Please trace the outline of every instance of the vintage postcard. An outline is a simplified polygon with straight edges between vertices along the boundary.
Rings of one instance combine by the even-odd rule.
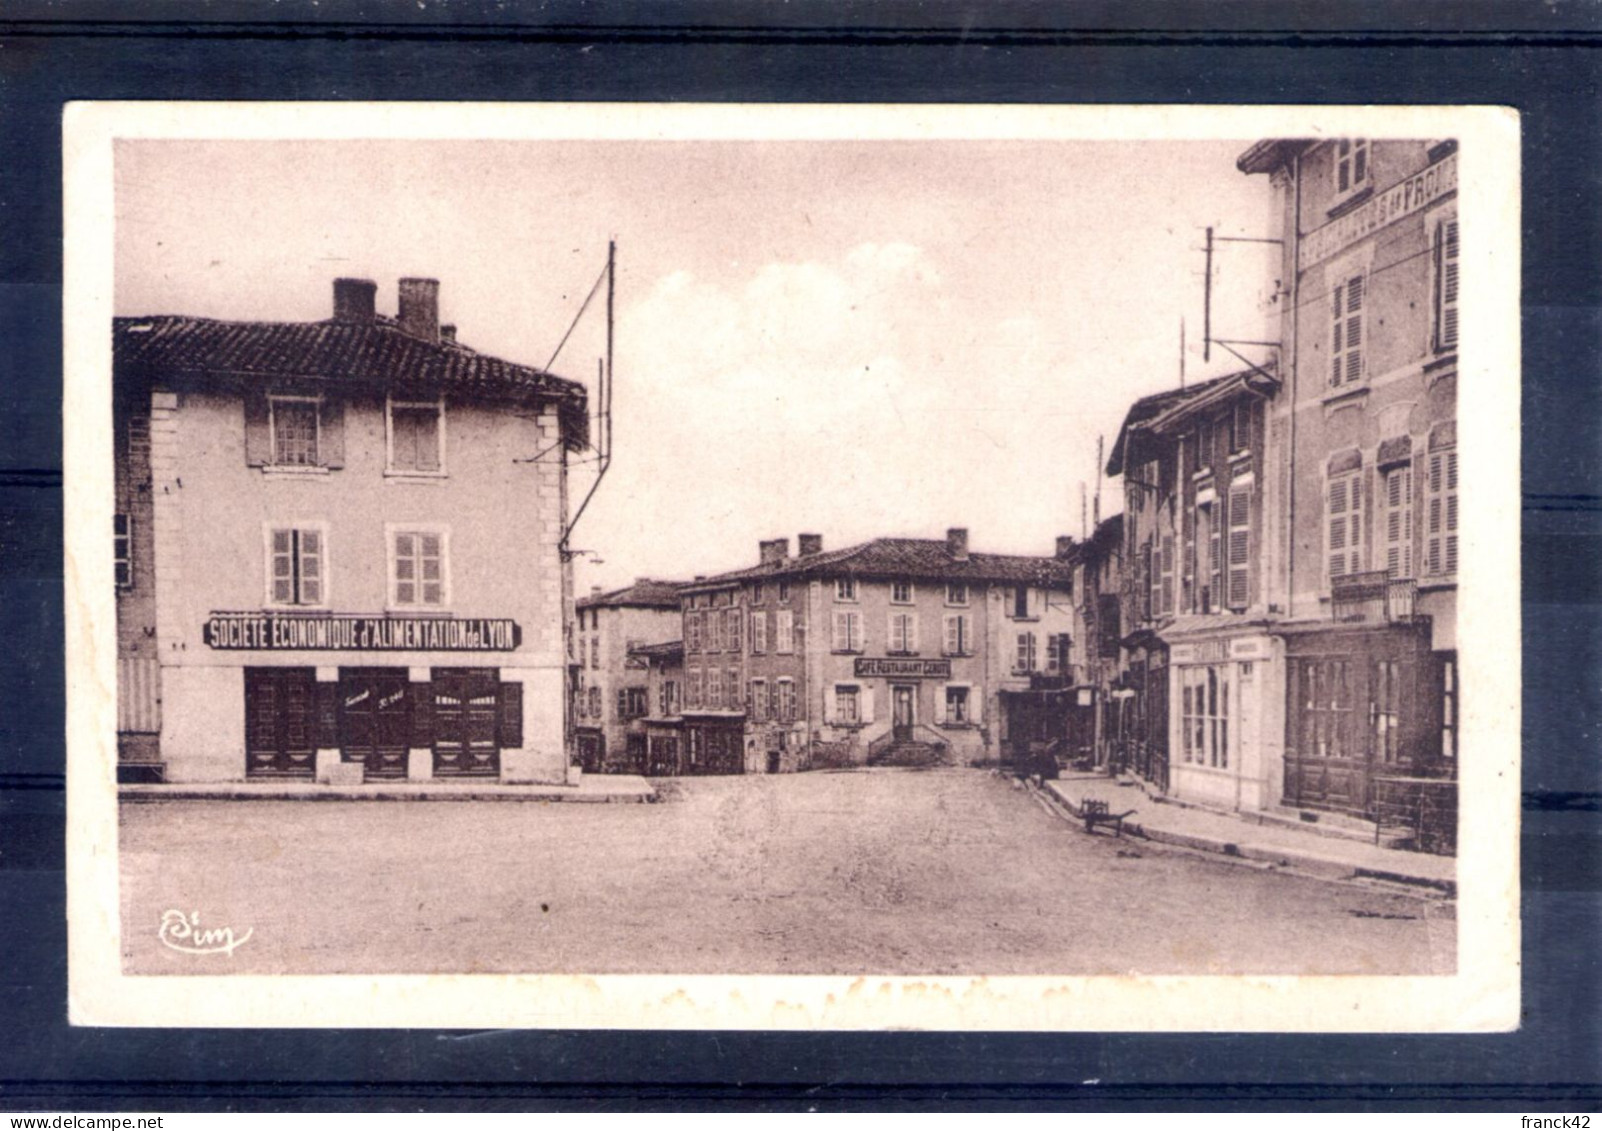
[[[1518,1025],[1518,117],[1499,108],[169,104],[75,103],[65,116],[70,1018],[84,1025],[1123,1030],[1486,1031]]]

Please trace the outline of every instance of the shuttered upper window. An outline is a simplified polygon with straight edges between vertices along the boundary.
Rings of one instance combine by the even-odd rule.
[[[1370,184],[1369,138],[1344,138],[1336,140],[1333,167],[1335,200],[1338,204]]]
[[[1238,611],[1245,609],[1249,602],[1249,574],[1251,550],[1251,509],[1252,483],[1248,481],[1234,483],[1230,489],[1229,508],[1227,604],[1230,609]]]
[[[1428,575],[1441,577],[1456,575],[1458,565],[1458,508],[1457,489],[1458,473],[1457,450],[1453,447],[1429,452],[1427,467],[1427,512],[1425,538],[1425,568]]]
[[[1411,464],[1388,469],[1383,476],[1381,507],[1382,512],[1385,569],[1391,578],[1413,578],[1413,481]]]
[[[1333,289],[1331,299],[1331,361],[1330,386],[1336,387],[1358,381],[1363,375],[1364,312],[1365,274],[1357,274],[1342,278]]]
[[[855,611],[836,611],[834,617],[833,650],[837,652],[861,652],[863,645],[862,614]]]
[[[1326,503],[1327,559],[1328,577],[1332,579],[1362,570],[1362,507],[1360,471],[1352,471],[1331,476],[1328,481]]]
[[[1458,219],[1454,216],[1439,222],[1436,227],[1434,252],[1436,277],[1435,282],[1435,347],[1438,352],[1449,352],[1457,349],[1458,333],[1459,248]]]
[[[443,407],[440,402],[410,403],[390,402],[388,408],[389,472],[406,474],[438,475],[444,471],[444,448]]]
[[[268,603],[275,605],[320,606],[326,601],[326,535],[319,526],[272,527],[268,533]]]
[[[390,604],[397,607],[444,607],[449,603],[448,584],[448,537],[444,529],[390,528]],[[598,644],[592,640],[592,665],[597,658]]]
[[[318,404],[315,399],[273,397],[270,401],[272,447],[272,462],[275,466],[290,467],[319,467],[319,419]]]

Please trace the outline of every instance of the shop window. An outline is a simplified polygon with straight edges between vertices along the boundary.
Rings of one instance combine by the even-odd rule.
[[[855,578],[849,577],[843,577],[836,580],[836,601],[853,602],[857,600],[857,583]]]
[[[1392,578],[1411,578],[1413,574],[1413,540],[1412,469],[1409,463],[1384,471],[1382,487],[1382,514],[1384,545],[1383,550],[1387,574]]]
[[[959,725],[967,724],[970,720],[969,699],[970,687],[949,685],[945,689],[945,720],[948,724]]]
[[[766,612],[761,610],[752,612],[750,619],[751,641],[751,650],[753,654],[761,654],[767,651],[767,634],[768,618]]]
[[[1456,351],[1458,337],[1459,243],[1457,218],[1453,216],[1442,220],[1436,226],[1434,241],[1435,296],[1434,343],[1437,352],[1443,353]]]
[[[969,602],[969,589],[965,583],[948,583],[946,587],[946,603],[953,606],[967,606]]]
[[[1362,570],[1363,516],[1360,470],[1330,476],[1327,487],[1326,510],[1326,536],[1328,575],[1330,580]]]
[[[1036,637],[1032,632],[1022,632],[1017,634],[1013,669],[1015,674],[1026,674],[1037,670]]]
[[[944,629],[943,652],[949,656],[962,656],[971,654],[973,644],[970,614],[958,613],[946,615],[944,619]]]
[[[1455,447],[1429,451],[1427,467],[1427,508],[1425,542],[1425,572],[1432,577],[1447,577],[1456,575],[1458,563],[1458,500],[1457,495],[1458,465]]]
[[[893,613],[889,615],[888,632],[888,651],[892,653],[911,654],[918,650],[918,635],[916,618],[911,613]]]
[[[789,654],[794,652],[794,635],[793,614],[791,610],[783,609],[775,611],[775,640],[774,651],[781,654]]]
[[[860,652],[863,648],[863,638],[862,617],[860,613],[855,611],[835,611],[833,623],[833,651],[838,652]]]
[[[131,518],[127,513],[114,514],[114,571],[115,583],[118,589],[126,589],[132,587],[132,563]]]
[[[279,605],[320,606],[326,602],[327,552],[325,531],[318,526],[271,528],[269,532],[268,573],[268,604]]]
[[[1208,665],[1181,669],[1181,754],[1183,763],[1227,770],[1229,764],[1230,675],[1228,667]]]
[[[1297,725],[1298,748],[1296,752],[1302,758],[1329,758],[1346,759],[1360,756],[1353,715],[1352,663],[1344,658],[1303,660],[1297,665],[1298,686],[1292,692],[1300,691],[1301,711],[1292,713]]]
[[[272,465],[280,467],[321,467],[319,456],[319,401],[315,398],[273,396],[269,398],[269,414],[272,443]]]
[[[1330,386],[1335,387],[1355,383],[1363,377],[1364,311],[1364,296],[1366,276],[1360,273],[1337,280],[1331,296],[1331,363]]]
[[[861,721],[860,690],[857,685],[836,685],[834,689],[834,710],[835,722],[839,725],[858,725]]]
[[[388,471],[397,473],[435,475],[444,472],[444,409],[441,401],[412,403],[390,401],[388,405]]]
[[[1370,185],[1370,141],[1365,138],[1343,138],[1335,141],[1333,168],[1335,202],[1339,204]]]
[[[893,604],[910,604],[914,602],[914,586],[909,582],[892,582],[890,599]]]
[[[427,529],[390,528],[390,604],[402,608],[441,608],[449,604],[447,534],[443,529]]]

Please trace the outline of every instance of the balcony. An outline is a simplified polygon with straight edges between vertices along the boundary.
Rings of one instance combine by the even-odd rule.
[[[1387,571],[1369,571],[1338,576],[1331,581],[1332,619],[1345,623],[1414,624],[1417,582],[1410,578],[1391,578]]]

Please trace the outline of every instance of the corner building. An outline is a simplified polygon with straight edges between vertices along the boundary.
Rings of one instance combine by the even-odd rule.
[[[565,690],[570,576],[559,552],[567,517],[567,457],[587,444],[584,387],[468,348],[439,319],[437,281],[401,279],[397,318],[376,314],[374,282],[339,278],[330,320],[310,323],[228,321],[168,315],[114,320],[120,777],[178,782],[480,779],[554,783],[567,781]]]
[[[636,649],[672,641],[680,631],[678,583],[639,578],[629,587],[604,592],[597,588],[576,603],[575,668],[573,707],[578,761],[585,772],[644,773],[648,764],[645,720],[651,713],[649,660]]]

